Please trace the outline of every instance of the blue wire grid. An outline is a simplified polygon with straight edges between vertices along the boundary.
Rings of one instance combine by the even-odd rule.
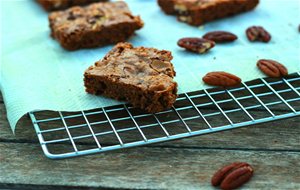
[[[52,159],[58,159],[91,154],[120,149],[144,145],[200,135],[242,127],[287,118],[298,116],[300,115],[300,73],[298,72],[286,78],[278,79],[258,79],[254,81],[242,83],[239,87],[227,89],[215,88],[207,89],[194,92],[180,94],[172,108],[168,110],[153,114],[146,113],[127,104],[100,108],[95,110],[75,112],[59,112],[34,111],[29,113],[42,148],[46,156]]]

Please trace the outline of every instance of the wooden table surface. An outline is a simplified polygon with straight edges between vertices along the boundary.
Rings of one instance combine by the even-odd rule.
[[[44,156],[31,122],[28,117],[24,117],[19,124],[15,136],[12,133],[7,121],[5,106],[0,94],[0,108],[1,112],[0,127],[0,188],[25,189],[107,189],[208,189],[214,189],[210,184],[210,178],[217,169],[226,164],[236,161],[244,161],[253,165],[255,172],[254,176],[250,182],[243,186],[243,189],[300,189],[300,117],[293,118],[232,130],[221,132],[142,147],[121,150],[76,158],[60,160],[50,160]],[[285,108],[281,108],[276,113],[285,112]],[[256,114],[260,115],[260,110],[256,110]],[[297,108],[299,111],[299,103]]]

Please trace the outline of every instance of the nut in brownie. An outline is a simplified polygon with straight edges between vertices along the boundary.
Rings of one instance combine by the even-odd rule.
[[[255,8],[259,2],[259,0],[158,0],[158,3],[162,9],[165,13],[170,14],[177,15],[178,20],[193,25],[200,25],[205,23],[211,21],[218,19],[223,18],[251,10]]]
[[[137,30],[143,27],[143,22],[139,16],[133,16],[130,11],[126,3],[122,1],[113,2],[95,3],[85,7],[76,6],[64,11],[53,12],[49,15],[49,19],[51,31],[51,36],[55,39],[67,50],[74,50],[82,48],[91,48],[119,42],[124,41],[132,35]]]
[[[149,112],[158,112],[171,107],[175,101],[177,96],[177,83],[172,80],[175,75],[174,67],[171,62],[172,57],[171,52],[163,50],[158,50],[153,48],[135,47],[128,43],[119,43],[101,60],[97,62],[86,70],[84,76],[84,84],[88,93],[107,96],[119,100],[127,101],[133,105]]]

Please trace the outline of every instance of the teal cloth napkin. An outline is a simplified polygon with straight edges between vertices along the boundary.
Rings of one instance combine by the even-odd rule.
[[[238,75],[245,81],[265,76],[256,68],[256,61],[261,58],[275,59],[286,65],[290,73],[300,71],[299,55],[300,35],[297,29],[300,21],[300,0],[262,0],[258,7],[253,11],[229,18],[223,19],[197,27],[190,26],[184,23],[177,22],[175,17],[165,15],[160,9],[155,0],[128,0],[129,7],[135,15],[141,15],[146,25],[128,40],[136,46],[153,47],[172,51],[174,57],[173,62],[177,75],[175,79],[179,85],[179,93],[199,90],[207,87],[202,83],[202,77],[209,71],[226,71]],[[47,14],[35,1],[27,0],[1,0],[1,67],[0,87],[6,107],[8,119],[13,132],[18,121],[25,113],[35,110],[49,110],[72,111],[87,110],[100,107],[113,105],[121,103],[104,97],[90,95],[85,92],[83,84],[83,74],[85,69],[101,58],[111,49],[112,45],[101,48],[82,50],[72,52],[66,51],[54,40],[50,38],[48,25]],[[208,53],[202,55],[190,53],[183,50],[176,45],[178,39],[184,37],[201,37],[204,33],[215,30],[223,30],[233,32],[240,38],[233,43],[218,45]],[[257,43],[249,43],[245,35],[245,29],[252,25],[262,25],[272,34],[272,40],[269,44]]]

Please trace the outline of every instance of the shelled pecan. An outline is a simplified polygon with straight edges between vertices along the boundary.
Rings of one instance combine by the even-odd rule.
[[[217,43],[231,42],[236,40],[238,37],[234,34],[229,32],[223,31],[212,31],[214,32],[209,32],[204,35],[203,38],[209,40],[213,41]]]
[[[250,42],[251,41],[259,41],[267,43],[268,42],[271,40],[271,36],[263,27],[259,26],[251,26],[253,27],[249,27],[246,31],[246,34]]]
[[[215,42],[206,39],[200,38],[182,38],[177,42],[178,46],[182,47],[189,51],[196,52],[202,54],[206,52],[215,46]]]
[[[235,162],[233,163],[225,166],[218,170],[213,176],[211,182],[213,186],[219,186],[220,184],[220,188],[224,190],[229,190],[237,188],[248,182],[253,175],[254,170],[253,169],[248,163],[242,162]]]
[[[218,72],[210,72],[205,75],[202,79],[205,83],[210,85],[217,86],[227,87],[236,86],[240,84],[241,83],[241,79],[238,77],[232,74],[220,71]]]
[[[272,60],[264,59],[262,59],[257,62],[257,64],[258,68],[264,73],[268,76],[271,77],[283,77],[288,75],[288,71],[286,67],[280,63],[276,61]]]

